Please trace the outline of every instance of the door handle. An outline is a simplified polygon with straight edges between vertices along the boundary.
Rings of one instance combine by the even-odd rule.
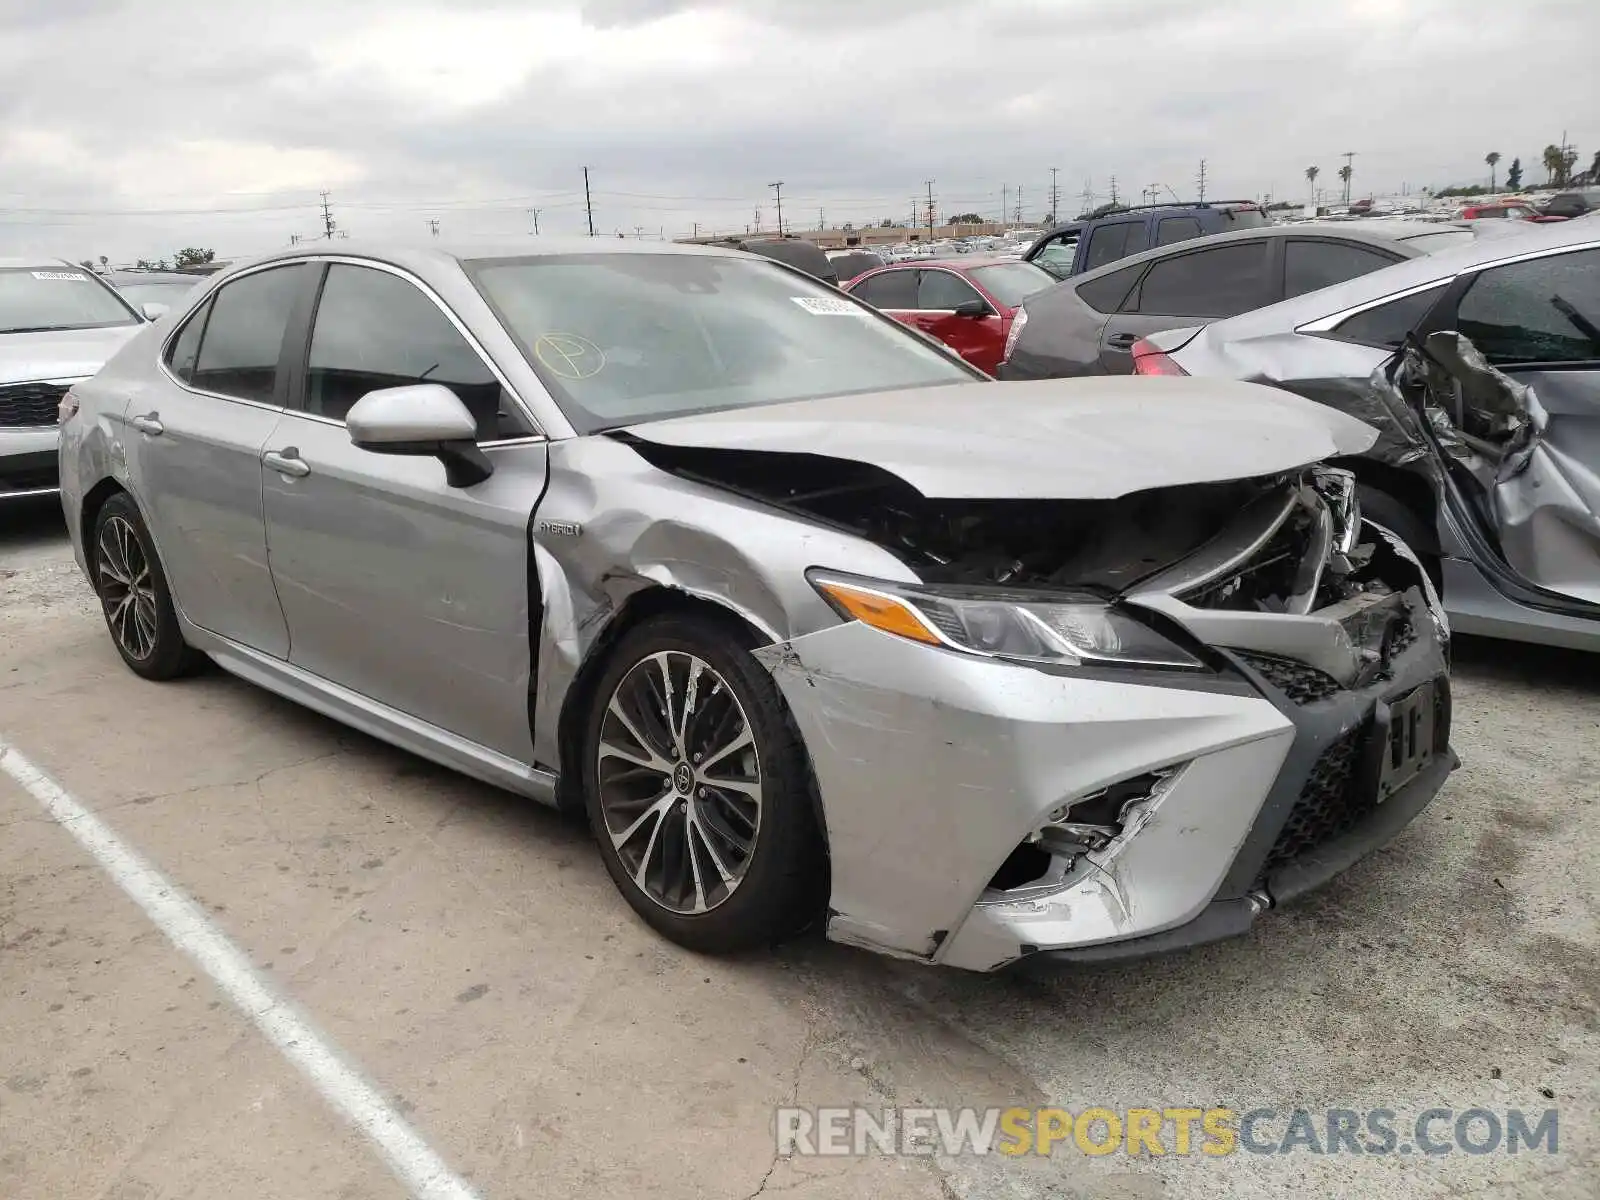
[[[309,475],[311,471],[310,466],[298,456],[297,447],[288,447],[281,451],[268,451],[263,453],[262,458],[263,464],[284,476],[297,478]]]
[[[1114,348],[1123,349],[1131,348],[1138,339],[1137,334],[1127,333],[1119,333],[1111,336],[1108,340],[1108,345]]]
[[[164,427],[158,418],[158,413],[143,414],[130,418],[130,424],[139,431],[148,435],[155,436],[164,433]]]

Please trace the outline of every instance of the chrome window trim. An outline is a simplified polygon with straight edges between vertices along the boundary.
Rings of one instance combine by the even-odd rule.
[[[346,423],[291,407],[267,404],[199,389],[178,379],[167,367],[167,350],[186,327],[193,313],[209,297],[218,293],[233,281],[261,271],[293,265],[342,264],[385,271],[413,285],[436,306],[489,370],[532,429],[532,433],[477,443],[481,448],[531,441],[548,441],[549,437],[529,407],[473,333],[427,283],[410,271],[379,260],[348,254],[310,254],[257,264],[226,276],[214,289],[209,288],[180,323],[161,344],[157,368],[175,385],[193,394],[247,404],[279,412],[290,413],[343,428]],[[307,346],[315,331],[315,314],[313,310]]]
[[[1423,283],[1394,292],[1379,298],[1363,302],[1295,326],[1293,332],[1304,334],[1319,334],[1330,333],[1343,322],[1377,307],[1424,292],[1443,285],[1449,285],[1464,275],[1481,273],[1487,270],[1552,256],[1600,248],[1600,238],[1587,241],[1513,254],[1465,267]]]
[[[201,294],[158,347],[157,360],[158,372],[175,386],[191,394],[281,413],[287,410],[283,406],[211,391],[196,387],[178,377],[169,369],[167,361],[169,349],[186,328],[199,309],[224,287],[235,280],[266,270],[312,262],[310,258],[292,258],[253,265],[230,274],[214,286],[206,286]]]

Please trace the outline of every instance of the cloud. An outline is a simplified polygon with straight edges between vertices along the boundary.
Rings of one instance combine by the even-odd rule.
[[[940,208],[999,212],[1002,188],[1036,218],[1047,208],[1052,166],[1070,212],[1083,194],[1133,196],[1155,182],[1187,196],[1204,157],[1211,196],[1300,195],[1312,163],[1330,180],[1345,150],[1354,150],[1358,192],[1476,180],[1488,149],[1522,158],[1532,177],[1540,148],[1567,132],[1587,160],[1599,137],[1588,51],[1600,34],[1600,9],[1579,0],[1540,0],[1464,11],[1450,0],[1140,0],[875,0],[533,0],[340,0],[273,0],[168,0],[157,6],[97,0],[6,0],[0,42],[0,254],[15,249],[138,258],[201,242],[233,255],[270,248],[318,228],[319,191],[329,188],[341,224],[359,234],[424,237],[431,217],[449,233],[523,233],[536,207],[544,230],[585,230],[582,167],[589,166],[600,228],[677,233],[774,221],[773,181],[783,180],[787,220],[873,220],[905,213],[930,179]],[[1510,85],[1536,69],[1538,89]]]

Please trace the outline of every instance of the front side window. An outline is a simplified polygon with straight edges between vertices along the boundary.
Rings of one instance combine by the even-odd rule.
[[[1163,218],[1159,223],[1157,245],[1162,246],[1196,238],[1202,235],[1200,220],[1192,217]]]
[[[141,324],[141,319],[107,287],[85,270],[45,263],[38,266],[0,269],[0,333],[49,332]]]
[[[1285,246],[1285,300],[1361,276],[1394,263],[1395,258],[1355,244],[1294,238],[1288,240]]]
[[[943,270],[923,269],[920,273],[916,308],[920,310],[952,310],[972,301],[982,301],[982,297],[968,282],[952,272]]]
[[[1499,364],[1585,362],[1600,360],[1600,248],[1549,256],[1485,270],[1474,280],[1459,304],[1456,327],[1492,361]]]
[[[837,395],[971,382],[984,377],[847,294],[755,257],[615,252],[465,261],[464,268],[576,429],[584,433],[691,413],[735,409]]]
[[[1345,320],[1332,331],[1332,336],[1342,340],[1374,346],[1398,348],[1429,312],[1442,296],[1446,285],[1441,285],[1370,308]]]
[[[892,310],[907,310],[917,308],[917,270],[910,268],[880,272],[851,288],[851,294],[879,309]]]
[[[1265,279],[1268,250],[1266,243],[1258,240],[1176,255],[1153,264],[1140,286],[1135,310],[1141,314],[1225,318],[1244,312],[1266,303]]]
[[[253,272],[221,286],[211,301],[195,365],[189,380],[194,387],[226,396],[274,404],[284,335],[305,268],[301,263]]]
[[[452,390],[475,417],[480,442],[526,435],[532,431],[490,368],[438,306],[407,279],[375,268],[336,263],[330,266],[319,299],[308,358],[306,411],[342,421],[352,405],[370,391],[428,382],[442,385]]]
[[[176,377],[186,383],[193,383],[200,344],[212,302],[208,300],[191,314],[178,334],[170,343],[165,358],[168,367]]]
[[[1134,222],[1124,222],[1103,226],[1092,233],[1084,269],[1088,271],[1142,251],[1148,248],[1148,236],[1144,220]]]

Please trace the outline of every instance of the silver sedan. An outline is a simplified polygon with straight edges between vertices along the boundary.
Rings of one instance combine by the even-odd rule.
[[[996,384],[868,307],[782,264],[732,250],[546,239],[539,249],[293,250],[217,275],[62,401],[61,489],[79,563],[97,590],[117,652],[140,676],[170,679],[208,657],[229,671],[383,739],[502,787],[585,814],[616,886],[645,921],[684,946],[723,953],[765,944],[817,922],[835,939],[925,961],[987,971],[1032,956],[1080,959],[1145,953],[1243,932],[1259,913],[1326,880],[1411,821],[1451,771],[1445,623],[1425,573],[1400,542],[1359,517],[1349,474],[1317,464],[1369,446],[1373,431],[1347,416],[1249,384],[1169,378]]]

